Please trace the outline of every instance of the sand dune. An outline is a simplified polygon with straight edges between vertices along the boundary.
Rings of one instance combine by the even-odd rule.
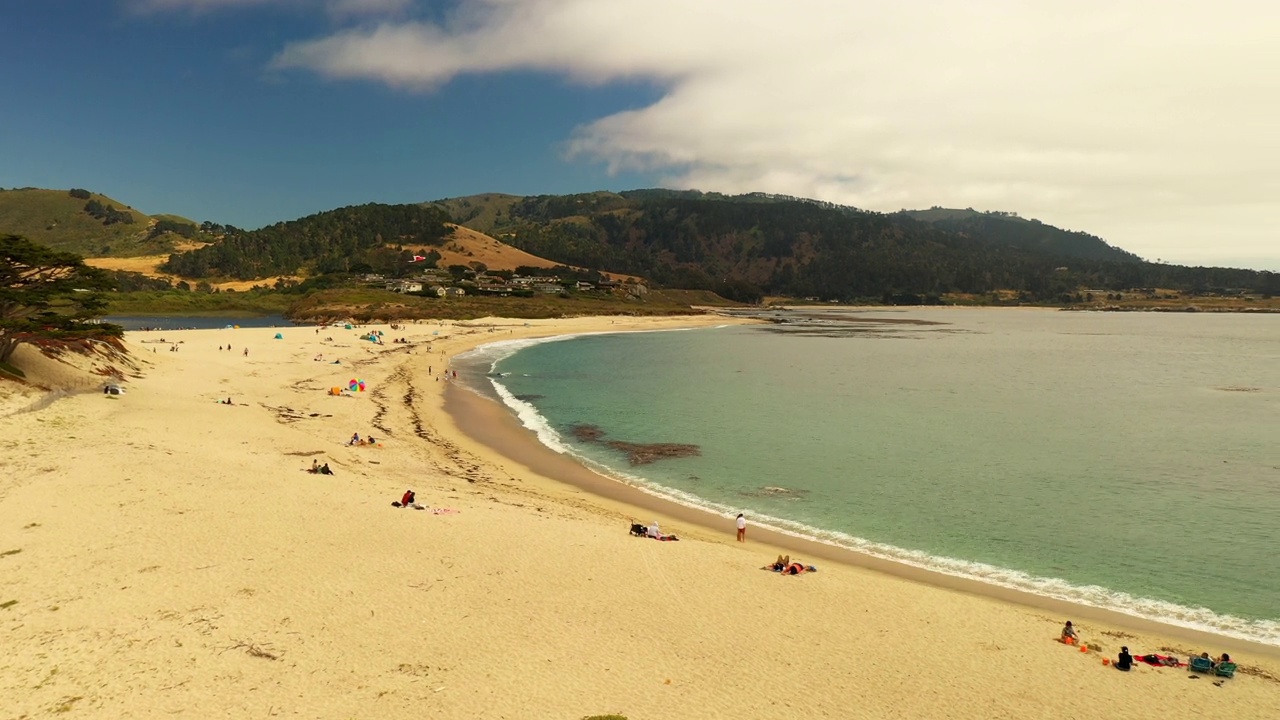
[[[0,422],[0,629],[0,717],[573,718],[615,712],[636,720],[691,718],[1107,718],[1134,715],[1266,718],[1280,710],[1280,659],[1265,650],[1239,656],[1250,672],[1218,686],[1180,670],[1140,667],[1127,675],[1102,666],[1099,653],[1082,653],[1054,642],[1063,614],[827,561],[817,574],[786,578],[758,569],[779,550],[756,540],[736,544],[730,518],[715,528],[594,494],[539,474],[465,436],[445,410],[441,371],[451,355],[482,342],[524,336],[724,322],[718,319],[595,319],[411,325],[386,337],[406,336],[413,344],[375,346],[342,329],[256,329],[128,334],[142,371],[122,399],[84,393]],[[1083,637],[1107,648],[1204,650],[1185,633],[1082,620]],[[656,519],[683,541],[664,543],[628,536],[627,521]],[[426,507],[456,510],[445,515],[390,506],[409,487]],[[332,398],[325,390],[354,378],[366,381],[367,392]],[[346,447],[350,433],[373,434],[382,447]],[[330,463],[334,477],[305,473],[313,458]]]

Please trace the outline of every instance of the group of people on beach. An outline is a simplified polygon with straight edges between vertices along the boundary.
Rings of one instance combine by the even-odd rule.
[[[313,459],[312,467],[307,471],[314,474],[334,475],[327,462],[321,465],[317,460]]]
[[[372,436],[368,436],[362,439],[357,431],[346,444],[349,446],[369,446],[376,445],[376,439]]]
[[[1150,654],[1134,657],[1127,646],[1122,646],[1116,660],[1110,664],[1118,670],[1126,672],[1130,671],[1136,660],[1158,667],[1180,667],[1186,665],[1173,656],[1166,655]],[[1072,621],[1067,620],[1060,634],[1060,641],[1065,644],[1087,648],[1088,646],[1082,643],[1079,634]],[[1205,661],[1203,669],[1214,671],[1228,663],[1235,669],[1229,654],[1223,652],[1217,660],[1212,659],[1208,652],[1202,652],[1199,658],[1193,658],[1193,662],[1201,659]],[[1104,664],[1109,661],[1104,658]],[[1197,669],[1194,664],[1191,669]]]

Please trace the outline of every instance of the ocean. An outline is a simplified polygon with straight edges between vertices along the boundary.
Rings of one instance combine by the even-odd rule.
[[[588,335],[491,344],[458,359],[474,389],[504,402],[549,447],[651,492],[730,517],[744,511],[751,522],[954,575],[1259,642],[1280,645],[1280,576],[1273,557],[1280,540],[1280,317],[1272,315],[1055,312],[1013,309],[860,310],[832,308],[777,316],[786,322],[699,330]]]

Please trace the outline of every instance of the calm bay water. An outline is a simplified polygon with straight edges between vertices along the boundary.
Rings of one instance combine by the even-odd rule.
[[[691,331],[583,336],[551,342],[517,342],[484,347],[464,361],[494,374],[492,387],[547,444],[656,492],[730,515],[743,511],[758,522],[952,574],[1280,645],[1280,577],[1273,554],[1280,541],[1280,316],[1115,314],[949,309],[928,311],[825,311],[815,322]],[[702,455],[630,467],[627,456],[601,444],[576,440],[571,430],[580,423],[598,426],[608,441],[696,443]]]
[[[291,327],[296,324],[279,315],[266,316],[230,316],[226,317],[206,316],[104,316],[103,321],[119,325],[127,331],[139,330],[144,328],[166,330],[189,329],[216,329],[232,326],[259,328],[270,327]]]

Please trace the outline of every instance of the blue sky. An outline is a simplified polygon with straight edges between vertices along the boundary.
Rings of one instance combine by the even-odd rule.
[[[643,187],[656,181],[638,173],[609,174],[602,162],[564,160],[565,140],[576,125],[652,101],[656,91],[641,82],[590,88],[545,74],[525,72],[467,77],[433,91],[403,91],[368,82],[334,81],[310,74],[273,71],[267,66],[285,40],[333,30],[333,18],[297,5],[212,9],[202,12],[137,12],[121,2],[50,0],[7,7],[0,23],[0,60],[8,70],[0,74],[0,115],[0,187],[87,187],[152,213],[166,212],[250,228],[362,201],[411,202],[484,192],[532,194]]]
[[[762,191],[823,199],[878,211],[940,206],[1012,211],[1069,229],[1088,231],[1151,260],[1280,269],[1280,137],[1273,124],[1280,111],[1280,3],[1264,0],[1175,3],[1148,0],[904,0],[896,4],[852,0],[448,0],[45,0],[6,3],[0,25],[0,187],[92,188],[143,209],[252,227],[356,202],[412,202],[482,192],[534,194],[661,186],[733,193]]]

